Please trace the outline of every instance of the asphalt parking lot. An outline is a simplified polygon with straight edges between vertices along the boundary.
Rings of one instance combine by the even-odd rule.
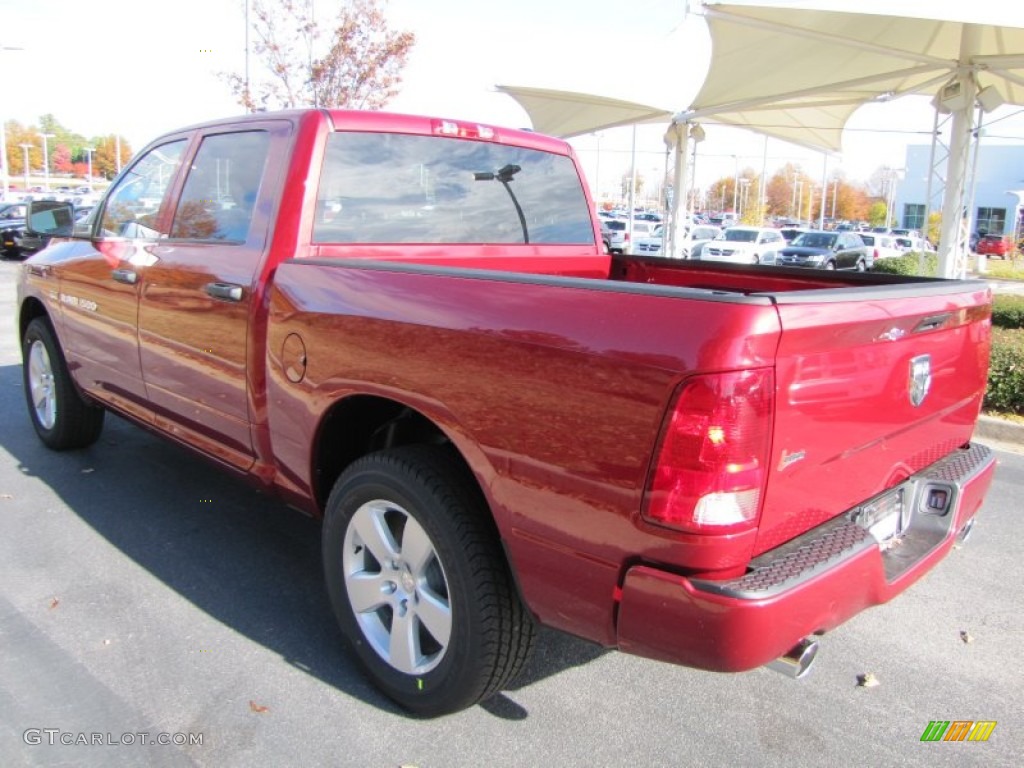
[[[865,612],[824,638],[815,668],[800,682],[763,669],[740,675],[717,675],[660,664],[601,649],[554,632],[545,632],[523,678],[496,698],[466,712],[432,721],[402,714],[364,680],[339,640],[320,579],[318,526],[179,449],[113,417],[98,444],[86,451],[56,455],[40,446],[25,414],[14,318],[13,261],[0,264],[0,310],[8,325],[0,337],[0,761],[1,765],[153,766],[586,766],[787,765],[1017,766],[1024,751],[1024,614],[1022,513],[1024,454],[1000,450],[996,482],[973,535],[920,583],[891,603]],[[920,741],[932,720],[984,720],[998,723],[986,743]],[[858,676],[869,672],[879,685],[859,687]]]

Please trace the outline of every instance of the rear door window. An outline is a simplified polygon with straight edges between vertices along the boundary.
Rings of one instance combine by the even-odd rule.
[[[575,165],[568,156],[486,142],[443,137],[379,133],[336,132],[329,137],[318,192],[313,238],[316,243],[594,244],[594,231],[589,209]]]
[[[271,135],[266,131],[247,131],[211,135],[204,138],[190,169],[172,223],[170,235],[174,238],[240,243],[246,241],[266,164]]]

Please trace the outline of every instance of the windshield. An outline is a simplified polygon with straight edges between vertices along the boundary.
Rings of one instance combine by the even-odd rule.
[[[723,240],[735,242],[755,242],[759,233],[755,230],[747,230],[735,228],[725,229]]]
[[[835,234],[816,232],[809,232],[797,236],[792,243],[795,246],[819,248],[830,248],[836,241],[837,235]]]
[[[695,240],[706,239],[713,239],[718,235],[720,230],[714,227],[695,227],[691,233],[691,239]]]

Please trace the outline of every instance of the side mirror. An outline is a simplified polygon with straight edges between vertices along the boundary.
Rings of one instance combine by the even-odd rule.
[[[31,236],[42,236],[69,237],[73,235],[74,225],[73,206],[70,202],[48,201],[33,201],[28,202],[28,209],[26,219],[26,233]]]

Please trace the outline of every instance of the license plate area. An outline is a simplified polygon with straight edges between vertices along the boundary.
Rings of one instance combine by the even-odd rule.
[[[909,526],[912,506],[909,502],[909,495],[906,487],[899,487],[883,494],[859,506],[850,512],[850,520],[868,531],[884,550],[896,545]]]

